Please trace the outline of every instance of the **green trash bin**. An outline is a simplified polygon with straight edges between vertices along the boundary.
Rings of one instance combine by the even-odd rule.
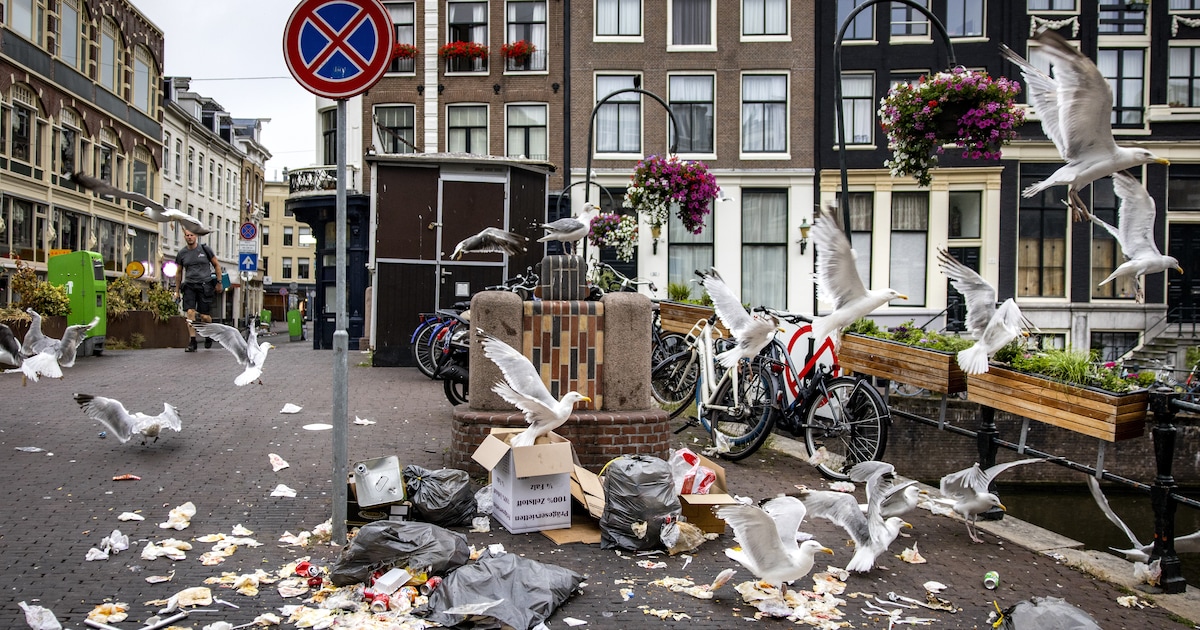
[[[286,316],[288,327],[290,341],[300,341],[303,337],[303,323],[301,311],[298,309],[287,310]]]
[[[270,310],[266,309],[262,309],[259,314],[259,325],[269,332],[271,329],[272,319],[271,321],[272,314]]]
[[[47,279],[50,284],[66,288],[71,308],[66,321],[67,325],[87,324],[98,316],[100,322],[90,330],[77,352],[77,356],[101,355],[105,347],[107,317],[106,313],[107,291],[103,259],[99,253],[87,251],[75,251],[51,256],[47,260]]]

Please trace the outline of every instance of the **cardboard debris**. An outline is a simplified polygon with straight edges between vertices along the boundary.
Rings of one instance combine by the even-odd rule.
[[[567,528],[571,526],[570,477],[575,459],[570,441],[553,432],[539,437],[534,445],[514,448],[507,442],[524,429],[493,428],[471,457],[490,472],[493,501],[492,516],[511,533],[520,533]]]
[[[723,534],[726,528],[725,522],[714,514],[714,508],[723,505],[733,505],[739,502],[728,493],[724,468],[703,456],[699,456],[700,465],[713,470],[716,475],[716,479],[709,489],[709,494],[685,494],[679,495],[682,515],[686,521],[694,525],[707,533]]]

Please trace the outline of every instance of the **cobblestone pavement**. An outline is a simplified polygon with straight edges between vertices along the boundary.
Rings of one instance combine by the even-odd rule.
[[[49,607],[68,628],[82,628],[86,613],[107,600],[130,603],[130,617],[118,627],[137,628],[160,607],[146,604],[225,572],[273,571],[306,554],[322,566],[334,562],[338,549],[329,545],[307,550],[278,543],[283,533],[310,530],[332,516],[331,431],[305,430],[304,425],[330,422],[333,353],[277,335],[260,385],[233,386],[238,369],[229,353],[217,347],[188,355],[179,349],[114,351],[81,360],[60,379],[22,385],[19,375],[0,377],[0,470],[8,488],[0,529],[0,628],[26,628],[18,601]],[[956,614],[919,610],[939,628],[982,628],[995,600],[1002,608],[1032,596],[1059,596],[1091,613],[1105,629],[1186,627],[1162,608],[1128,609],[1117,605],[1122,590],[1021,546],[986,534],[987,544],[972,545],[961,522],[919,511],[910,515],[912,537],[899,539],[870,574],[850,577],[847,591],[923,597],[922,583],[934,579],[950,586],[943,596],[961,609]],[[581,543],[556,546],[540,534],[510,535],[494,524],[491,533],[466,533],[472,545],[502,543],[508,550],[586,574],[586,586],[551,617],[550,628],[565,628],[564,616],[585,620],[590,628],[668,627],[731,628],[753,612],[728,585],[712,600],[698,600],[648,583],[668,575],[707,582],[724,568],[739,568],[735,583],[750,576],[722,554],[734,544],[730,533],[700,547],[686,566],[683,557],[664,558],[666,569],[640,569],[635,559]],[[350,352],[349,414],[378,422],[370,426],[349,424],[349,461],[396,454],[403,463],[438,469],[448,458],[451,412],[440,385],[411,368],[356,367],[367,355]],[[103,427],[84,416],[71,397],[76,391],[120,399],[130,410],[157,413],[166,401],[178,407],[184,428],[144,447],[137,438],[125,444],[98,437]],[[824,484],[813,468],[777,450],[765,449],[745,462],[725,466],[732,493],[759,499]],[[197,629],[221,619],[237,625],[288,603],[270,586],[253,598],[214,587],[215,594],[241,608],[195,613],[182,625]],[[239,549],[221,565],[203,566],[197,558],[210,546],[193,540],[206,534],[230,533],[238,523],[252,530],[261,547]],[[143,560],[138,553],[146,543],[170,537],[194,541],[185,561]],[[130,536],[134,547],[107,560],[87,562],[84,556],[115,528]],[[832,561],[842,566],[851,557],[844,535],[824,520],[803,527],[837,552]],[[848,598],[842,609],[852,627],[887,628],[887,619],[863,613],[861,598]],[[198,508],[189,528],[181,531],[159,529],[171,509],[189,501]],[[915,543],[929,563],[910,566],[892,555]],[[691,618],[675,622],[645,615],[644,607],[686,613]],[[1000,587],[987,592],[980,582],[991,569],[1000,573]],[[294,499],[269,496],[278,483],[298,490]],[[623,599],[617,579],[634,579],[632,599]],[[269,453],[281,455],[291,466],[273,473]],[[140,510],[146,521],[119,522],[118,514]],[[144,577],[175,572],[171,582],[148,584]],[[279,413],[287,402],[304,408],[294,416]],[[113,481],[125,473],[141,477],[135,481]],[[45,449],[35,454],[14,449],[32,446]],[[772,620],[763,622],[783,627],[791,622]]]

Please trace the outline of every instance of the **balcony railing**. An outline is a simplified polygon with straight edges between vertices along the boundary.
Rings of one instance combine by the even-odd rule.
[[[547,70],[547,56],[545,52],[540,50],[536,50],[530,55],[520,58],[512,58],[506,59],[505,71],[543,71]]]
[[[287,172],[290,196],[307,196],[323,194],[329,194],[337,191],[337,165],[325,165],[292,169]],[[361,187],[360,169],[352,165],[347,165],[347,192],[357,193]]]
[[[487,59],[484,57],[471,58],[463,57],[446,58],[446,72],[455,73],[485,72],[488,70]]]

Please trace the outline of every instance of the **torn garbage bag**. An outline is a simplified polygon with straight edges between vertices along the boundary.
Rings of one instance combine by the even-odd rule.
[[[362,527],[347,547],[343,549],[330,571],[330,579],[336,587],[366,582],[374,571],[397,567],[423,570],[427,568],[431,574],[440,575],[469,561],[470,551],[465,536],[430,523],[385,520],[372,522]]]
[[[497,556],[484,555],[477,561],[459,568],[446,576],[431,594],[427,604],[414,613],[440,625],[464,628],[495,628],[497,624],[521,630],[532,628],[548,619],[572,594],[583,580],[582,576],[568,569],[526,558],[510,553]]]
[[[669,464],[661,459],[643,454],[617,458],[608,464],[604,473],[605,505],[599,524],[601,531],[601,549],[620,548],[632,551],[644,551],[667,548],[674,545],[678,537],[678,520],[681,510]]]
[[[1028,600],[1023,600],[1003,611],[998,627],[1002,630],[1101,630],[1101,626],[1087,613],[1058,597],[1033,597]]]
[[[476,499],[471,487],[469,475],[464,470],[448,469],[430,470],[414,465],[408,465],[402,470],[408,498],[413,503],[413,518],[445,527],[468,525],[476,514]]]

